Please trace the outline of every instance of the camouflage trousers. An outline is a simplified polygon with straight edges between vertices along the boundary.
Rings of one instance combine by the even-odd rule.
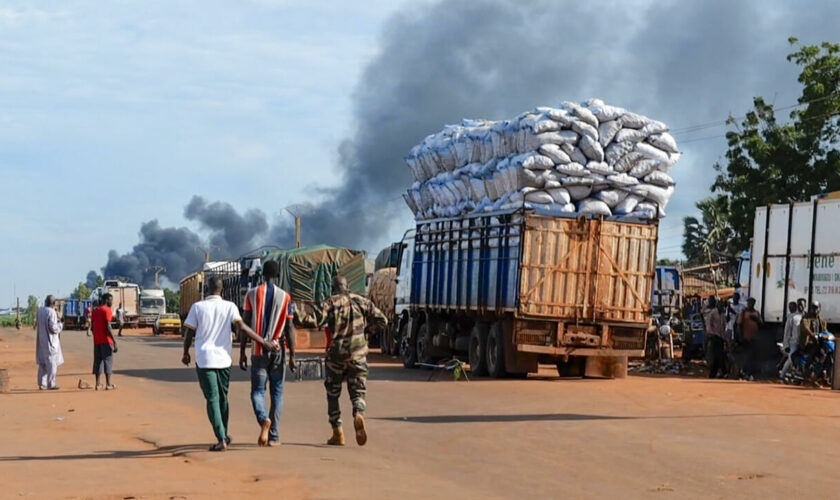
[[[357,413],[363,413],[366,408],[365,398],[366,392],[366,381],[368,374],[368,365],[365,357],[358,359],[335,360],[327,356],[325,364],[325,385],[327,397],[329,422],[334,428],[342,424],[339,400],[342,388],[342,383],[346,380],[348,391],[352,404],[354,417]]]

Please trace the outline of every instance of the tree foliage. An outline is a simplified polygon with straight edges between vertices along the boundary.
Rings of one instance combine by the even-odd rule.
[[[91,293],[92,293],[85,283],[79,281],[79,283],[75,290],[71,294],[71,298],[76,299],[82,300],[86,300],[90,298]]]
[[[736,129],[727,133],[728,148],[725,164],[716,164],[717,177],[712,189],[722,196],[729,196],[729,210],[726,217],[734,232],[729,251],[735,252],[747,248],[751,237],[755,208],[766,204],[808,200],[813,195],[840,189],[840,55],[840,44],[825,42],[818,46],[799,46],[796,38],[789,38],[791,45],[798,48],[786,58],[802,68],[798,80],[802,85],[802,92],[788,122],[780,123],[773,105],[758,96],[753,100],[754,109],[739,120],[731,116],[727,123]],[[697,226],[705,223],[705,214],[702,223],[693,218],[685,219],[686,238],[683,247],[689,260],[696,259],[702,236],[714,230]],[[719,200],[710,204],[718,206]]]
[[[699,201],[695,204],[701,215],[700,219],[693,217],[684,217],[683,253],[686,257],[688,266],[695,266],[726,260],[739,250],[734,241],[735,231],[730,221],[732,217],[730,201],[728,197],[720,195]]]
[[[168,288],[164,288],[164,292],[166,308],[166,313],[178,313],[180,308],[180,295],[179,291],[174,291]]]
[[[28,324],[34,324],[38,312],[39,306],[37,297],[29,294],[27,301],[27,305],[25,317],[25,322]]]

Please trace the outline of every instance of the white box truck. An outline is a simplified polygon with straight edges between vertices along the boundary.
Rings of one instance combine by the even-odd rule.
[[[840,219],[840,192],[814,197],[811,201],[763,206],[756,209],[751,249],[742,255],[739,271],[739,286],[742,296],[756,298],[756,307],[767,323],[780,326],[785,323],[787,312],[786,303],[800,299],[808,301],[819,300],[823,318],[831,324],[840,325],[840,231],[837,226]]]

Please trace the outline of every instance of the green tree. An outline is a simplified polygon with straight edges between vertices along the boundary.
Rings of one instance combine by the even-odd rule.
[[[178,291],[174,291],[167,288],[164,288],[165,301],[166,305],[166,309],[167,313],[178,313],[180,309],[180,294]]]
[[[71,294],[71,298],[76,299],[85,300],[89,299],[91,294],[91,290],[87,287],[85,283],[79,281],[79,283],[75,290]]]
[[[701,215],[700,219],[693,217],[685,217],[683,221],[684,227],[682,250],[687,259],[687,265],[694,266],[728,260],[740,249],[735,242],[735,231],[730,221],[732,217],[730,201],[728,197],[720,195],[719,196],[707,198],[695,204]]]
[[[104,284],[104,279],[101,275],[97,275],[97,280],[96,284],[97,288],[102,287]]]
[[[30,325],[34,324],[36,318],[38,313],[39,305],[37,297],[29,294],[27,301],[27,305],[25,317],[25,323]]]
[[[712,190],[731,198],[728,219],[735,232],[731,250],[738,251],[747,248],[752,232],[755,207],[768,204],[808,200],[812,195],[840,189],[840,58],[840,44],[825,42],[818,46],[799,46],[796,37],[788,40],[797,49],[786,58],[800,67],[799,81],[803,86],[798,106],[790,113],[790,121],[779,123],[773,106],[760,97],[754,99],[754,108],[738,123],[733,116],[727,122],[736,129],[727,133],[728,148],[725,164],[716,164],[717,177]],[[697,243],[686,240],[685,245],[693,249]],[[696,231],[689,231],[686,220],[686,233],[694,236]]]

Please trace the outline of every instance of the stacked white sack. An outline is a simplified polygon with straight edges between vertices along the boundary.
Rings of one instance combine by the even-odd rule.
[[[405,159],[416,181],[403,197],[417,218],[452,217],[464,214],[526,207],[551,214],[570,212],[650,218],[661,217],[674,189],[674,182],[668,172],[680,157],[676,143],[663,123],[604,103],[596,98],[581,104],[565,102],[557,108],[540,107],[505,121],[463,120],[461,125],[448,125],[442,131],[427,137],[410,151]]]

